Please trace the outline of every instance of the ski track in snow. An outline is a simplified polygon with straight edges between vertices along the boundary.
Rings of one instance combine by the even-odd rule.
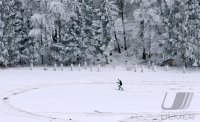
[[[14,90],[9,93],[8,92],[6,97],[5,95],[3,98],[3,103],[6,108],[14,112],[13,114],[20,116],[33,117],[41,118],[42,119],[46,119],[50,121],[57,122],[64,122],[68,121],[73,122],[78,122],[76,121],[68,120],[56,117],[47,116],[30,112],[23,110],[19,108],[17,108],[10,103],[9,100],[11,98],[14,96],[16,96],[25,93],[35,90],[39,90],[43,88],[51,87],[59,84],[55,84],[53,85],[47,85],[42,87],[38,86],[31,88],[24,88]],[[148,118],[148,121],[156,122],[160,117],[160,115],[156,115],[151,113],[120,113],[102,112],[96,111],[93,113],[58,113],[60,112],[54,113],[47,113],[50,114],[66,114],[77,115],[94,116],[92,117],[99,116],[115,116],[122,115],[131,116],[125,120],[121,120],[120,122],[126,121],[128,122],[130,118],[132,122],[134,118],[134,121],[142,121],[146,120],[143,118],[146,117]],[[82,83],[67,83],[67,85],[72,84],[84,84]],[[108,84],[106,83],[93,83],[96,84]],[[89,84],[94,84],[92,83],[86,83]],[[58,86],[62,85],[64,84],[61,84]],[[150,118],[152,119],[149,119]]]
[[[56,112],[58,113],[47,113],[49,112],[43,113],[32,113],[18,108],[11,104],[9,100],[13,97],[22,94],[32,91],[50,87],[60,86],[67,85],[94,85],[94,84],[98,85],[113,84],[113,82],[97,82],[93,81],[95,82],[73,82],[53,83],[49,83],[36,85],[32,85],[24,87],[14,89],[0,94],[0,97],[3,102],[2,103],[2,107],[0,103],[0,111],[4,111],[8,114],[16,116],[24,116],[30,118],[35,118],[40,119],[51,122],[64,122],[68,121],[73,122],[79,122],[75,120],[69,120],[57,117],[51,116],[53,114],[70,114],[75,115],[96,116],[115,116],[122,115],[124,119],[120,120],[120,122],[157,122],[161,121],[159,119],[161,115],[152,113],[118,113],[102,112],[96,111],[93,113],[62,113]],[[200,89],[196,89],[199,87],[194,87],[194,86],[199,83],[194,82],[192,85],[190,81],[176,81],[160,82],[154,81],[156,82],[148,81],[143,81],[139,82],[135,81],[137,82],[126,82],[126,85],[133,85],[136,87],[145,86],[154,88],[153,90],[145,89],[147,90],[142,89],[141,91],[139,89],[139,92],[159,92],[159,91],[164,92],[167,90],[173,90],[171,91],[181,90],[185,90],[186,85],[188,90],[188,86],[191,91],[194,91],[199,92]],[[157,87],[159,86],[167,85],[168,85],[168,88]],[[134,92],[134,90],[127,90],[124,92]],[[196,113],[197,116],[200,113]],[[154,86],[157,85],[159,85],[158,86]],[[138,91],[138,89],[135,90]],[[48,115],[43,115],[46,114]]]
[[[25,88],[17,89],[7,93],[7,95],[2,98],[4,106],[8,109],[12,111],[11,115],[12,114],[19,116],[23,116],[23,115],[27,117],[35,117],[48,120],[51,121],[58,122],[56,121],[61,122],[65,122],[70,120],[66,120],[59,118],[48,116],[46,116],[30,112],[23,110],[19,108],[17,108],[11,104],[9,103],[9,99],[20,94],[26,93],[31,91],[34,90],[42,89],[43,88],[48,87],[48,85],[46,86],[42,86],[44,87],[38,86],[39,87],[27,88],[29,89]],[[75,121],[70,121],[73,122],[77,122]]]
[[[92,83],[75,83],[59,84],[45,85],[41,87],[42,86],[37,86],[30,88],[23,88],[14,90],[9,93],[8,92],[6,97],[5,95],[2,99],[3,99],[4,106],[8,109],[15,112],[13,113],[16,115],[23,116],[23,115],[27,117],[35,117],[43,119],[46,119],[50,121],[57,122],[64,122],[68,121],[73,122],[78,122],[74,120],[68,120],[56,117],[49,116],[30,112],[23,110],[19,108],[17,108],[10,103],[9,100],[11,98],[14,96],[15,96],[29,92],[35,90],[39,90],[45,88],[56,86],[70,85],[81,84],[99,84],[113,84],[111,83],[94,83],[90,82]],[[156,114],[150,113],[120,113],[102,112],[96,111],[93,113],[63,113],[59,112],[55,113],[46,112],[46,113],[43,112],[43,114],[63,114],[77,115],[94,116],[92,117],[99,116],[114,116],[123,115],[130,116],[119,122],[142,122],[160,122],[161,115],[154,113]],[[196,115],[199,115],[199,113],[196,113]],[[129,86],[131,84],[130,82]],[[147,90],[146,92],[148,92]]]

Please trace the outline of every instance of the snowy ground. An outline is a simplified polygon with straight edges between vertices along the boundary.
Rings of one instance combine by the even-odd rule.
[[[138,72],[130,71],[126,71],[126,68],[120,67],[113,68],[111,67],[103,67],[100,72],[97,72],[97,68],[93,68],[92,72],[88,69],[83,69],[79,72],[77,67],[74,71],[70,71],[70,68],[65,68],[64,71],[53,71],[52,67],[45,71],[40,66],[31,71],[29,68],[24,68],[0,70],[0,117],[0,122],[65,122],[69,121],[76,122],[160,122],[162,117],[161,116],[167,112],[162,110],[161,106],[166,92],[173,94],[177,92],[194,92],[194,96],[190,108],[187,110],[182,111],[195,115],[194,120],[163,120],[164,122],[179,121],[199,122],[200,118],[199,116],[200,110],[200,71],[188,71],[185,75],[181,69],[171,69],[167,73],[163,68],[159,68],[156,72],[146,68],[142,74],[138,68]],[[124,80],[124,87],[125,91],[122,92],[117,90],[117,86],[116,82],[118,78]]]

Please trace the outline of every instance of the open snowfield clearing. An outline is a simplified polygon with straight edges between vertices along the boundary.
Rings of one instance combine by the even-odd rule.
[[[98,73],[95,67],[92,72],[84,69],[80,71],[76,70],[72,71],[68,68],[63,71],[53,71],[52,67],[45,71],[40,67],[30,71],[28,68],[0,70],[0,96],[1,100],[0,105],[0,122],[64,122],[68,121],[77,122],[160,122],[166,111],[162,110],[161,106],[166,92],[173,94],[177,92],[195,92],[190,106],[187,110],[181,111],[190,114],[195,115],[195,119],[189,120],[176,119],[174,120],[162,120],[165,122],[169,122],[173,121],[180,122],[186,121],[191,122],[199,122],[200,104],[200,76],[198,71],[190,71],[185,74],[180,70],[171,69],[168,73],[161,68],[154,72],[146,68],[143,73],[139,72],[135,73],[134,71],[127,71],[122,67],[114,69],[110,67],[103,67]],[[123,82],[125,91],[117,91],[117,79],[121,79]],[[174,101],[168,101],[169,105]]]

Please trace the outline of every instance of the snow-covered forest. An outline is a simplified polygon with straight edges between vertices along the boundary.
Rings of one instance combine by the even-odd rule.
[[[176,61],[177,65],[196,66],[200,66],[200,0],[0,0],[0,66],[9,66],[26,65],[32,62],[37,65],[51,64],[55,63],[67,65],[72,63],[77,64],[85,62],[95,63],[93,64],[102,63],[108,64],[115,62],[124,63],[144,63],[150,60],[156,64],[159,64],[168,59],[172,59]]]

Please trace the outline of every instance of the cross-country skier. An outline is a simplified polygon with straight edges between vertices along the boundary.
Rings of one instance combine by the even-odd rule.
[[[119,89],[117,90],[122,90],[123,91],[122,85],[123,85],[121,80],[118,79],[119,82],[116,82],[120,85],[118,87]]]

